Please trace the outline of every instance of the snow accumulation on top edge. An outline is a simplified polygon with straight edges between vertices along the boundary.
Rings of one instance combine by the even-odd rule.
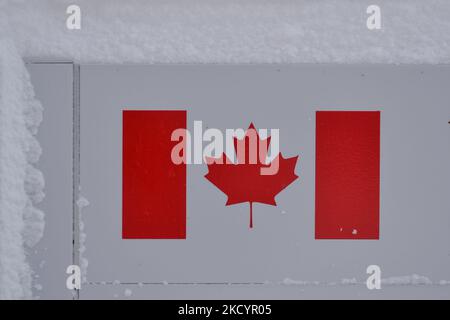
[[[178,1],[174,0],[160,1],[76,1],[81,10],[81,30],[68,30],[65,25],[66,9],[71,2],[42,0],[38,2],[20,1],[6,1],[3,7],[10,26],[11,35],[22,57],[57,58],[70,59],[82,63],[450,63],[450,3],[446,0],[400,0],[394,1],[380,0],[375,3],[381,8],[381,30],[368,30],[366,23],[368,16],[366,9],[373,1],[333,0],[325,1],[297,0],[272,1],[268,0],[231,1],[207,0]]]

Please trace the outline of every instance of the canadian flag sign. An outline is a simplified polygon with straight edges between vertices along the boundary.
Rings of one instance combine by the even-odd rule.
[[[298,154],[287,156],[282,155],[282,144],[278,139],[278,130],[272,130],[270,137],[266,131],[260,131],[251,123],[246,131],[226,135],[225,147],[217,137],[222,134],[213,131],[207,140],[212,142],[204,150],[200,150],[194,128],[194,138],[187,130],[187,112],[183,110],[123,110],[122,185],[122,239],[184,239],[189,235],[186,229],[187,209],[186,203],[187,165],[192,163],[191,158],[198,164],[204,161],[208,169],[207,175],[195,178],[209,180],[210,184],[227,195],[226,206],[245,202],[249,202],[249,228],[254,228],[253,202],[276,206],[276,196],[293,183],[302,183],[301,160],[302,150],[298,150]],[[316,150],[315,197],[315,239],[379,239],[380,141],[380,111],[317,111],[315,139]],[[190,154],[192,143],[194,152]]]

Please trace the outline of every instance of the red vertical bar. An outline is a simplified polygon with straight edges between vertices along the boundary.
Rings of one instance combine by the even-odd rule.
[[[122,239],[186,239],[186,164],[177,165],[172,162],[171,155],[172,147],[178,143],[171,140],[172,131],[179,128],[186,128],[186,111],[134,111],[124,110],[123,115],[123,149],[122,230]]]
[[[380,111],[316,111],[316,175],[315,210],[316,208],[315,239],[379,239],[379,231],[380,137]]]

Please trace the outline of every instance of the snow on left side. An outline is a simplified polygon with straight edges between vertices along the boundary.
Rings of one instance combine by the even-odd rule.
[[[84,254],[86,250],[85,242],[86,242],[87,235],[85,231],[85,227],[84,223],[82,219],[83,209],[89,205],[88,199],[80,195],[76,203],[79,209],[79,258],[81,270],[82,278],[82,283],[87,283],[87,276],[88,260]]]
[[[44,228],[44,213],[34,206],[43,199],[44,179],[42,173],[33,166],[39,160],[41,149],[38,142],[34,136],[42,119],[42,106],[35,98],[29,75],[21,58],[13,42],[3,34],[0,35],[0,178],[0,299],[21,299],[32,298],[32,271],[27,261],[25,245],[30,247],[36,244],[42,236]]]

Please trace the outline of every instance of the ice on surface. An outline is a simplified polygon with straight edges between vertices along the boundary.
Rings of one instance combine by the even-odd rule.
[[[428,277],[420,275],[414,274],[413,275],[403,276],[398,276],[386,278],[381,280],[381,284],[384,285],[430,285],[434,283],[428,278]]]

